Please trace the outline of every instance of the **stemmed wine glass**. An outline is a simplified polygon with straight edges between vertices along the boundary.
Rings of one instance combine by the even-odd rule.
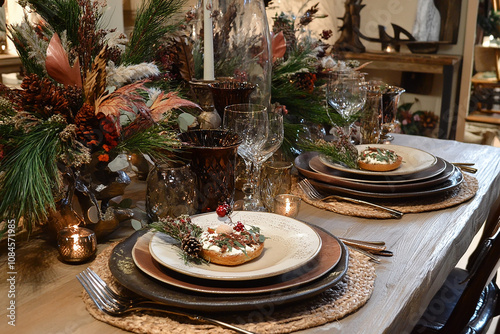
[[[253,165],[251,184],[255,187],[252,199],[245,205],[255,211],[267,211],[261,200],[260,191],[260,185],[259,183],[261,171],[263,163],[269,159],[279,148],[283,142],[284,137],[283,116],[281,113],[271,112],[268,115],[268,128],[266,140],[260,151],[254,164]]]
[[[229,130],[238,134],[242,140],[241,144],[238,147],[238,154],[243,158],[246,168],[247,181],[243,186],[243,191],[245,194],[243,210],[253,210],[253,199],[256,189],[252,171],[252,167],[258,164],[265,144],[267,139],[268,129],[268,119],[267,108],[261,104],[237,104],[226,106],[224,111],[223,128]]]
[[[359,112],[366,102],[366,92],[363,74],[354,70],[352,71],[335,71],[330,73],[327,84],[326,95],[328,104],[340,114],[347,123],[342,129],[345,136],[348,138],[350,137],[350,129],[353,122],[350,118],[358,112]],[[326,108],[330,120],[333,119]]]

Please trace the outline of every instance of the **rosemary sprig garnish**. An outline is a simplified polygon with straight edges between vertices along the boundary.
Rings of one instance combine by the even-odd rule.
[[[392,161],[396,161],[398,157],[394,152],[390,150],[377,148],[369,147],[366,150],[361,153],[360,160],[365,160],[369,157],[370,157],[380,162],[385,162],[389,163]]]
[[[316,151],[323,154],[328,157],[333,161],[338,162],[345,164],[348,168],[358,169],[358,152],[355,146],[342,140],[334,142],[328,142],[322,139],[313,142],[309,142],[303,145],[303,148],[309,151]]]
[[[202,228],[197,225],[192,223],[190,217],[187,215],[183,215],[175,219],[171,217],[161,218],[158,222],[154,222],[149,225],[152,230],[164,233],[181,242],[184,236],[189,235],[196,238],[200,237],[203,231]]]
[[[154,222],[150,224],[151,230],[167,234],[179,242],[181,246],[179,253],[185,264],[193,263],[198,264],[208,264],[208,261],[202,258],[186,252],[182,250],[182,243],[184,238],[188,237],[198,239],[201,235],[203,231],[202,228],[197,225],[192,223],[190,217],[187,215],[183,215],[176,218],[168,217],[160,219],[158,222]]]

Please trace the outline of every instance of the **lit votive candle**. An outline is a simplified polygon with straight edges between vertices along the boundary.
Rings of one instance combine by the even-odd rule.
[[[274,206],[274,213],[275,213],[289,217],[295,218],[298,214],[300,206],[301,201],[300,197],[294,195],[286,194],[282,194],[275,197]]]
[[[71,226],[65,228],[58,232],[57,240],[58,244],[58,249],[63,261],[68,262],[82,262],[90,258],[95,254],[97,247],[97,242],[95,233],[89,229],[76,226]]]

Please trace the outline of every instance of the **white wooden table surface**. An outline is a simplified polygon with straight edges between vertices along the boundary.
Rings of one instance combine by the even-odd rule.
[[[325,211],[303,204],[298,219],[318,225],[339,236],[370,240],[383,239],[395,255],[391,258],[383,258],[381,264],[376,265],[377,276],[373,296],[364,307],[344,319],[319,327],[306,330],[298,333],[338,333],[347,334],[408,333],[420,316],[430,299],[463,254],[486,217],[488,208],[500,193],[500,148],[418,137],[397,135],[394,143],[422,149],[453,162],[475,162],[479,171],[475,176],[479,182],[479,190],[473,199],[456,207],[432,212],[406,215],[400,220],[378,220],[348,217]],[[7,325],[9,287],[7,283],[6,252],[2,249],[0,253],[0,333],[86,333],[116,334],[124,331],[96,320],[88,314],[80,297],[82,289],[74,276],[89,265],[68,265],[57,260],[57,251],[42,240],[34,240],[30,244],[16,250],[16,283],[15,287],[16,317],[16,327]],[[99,244],[99,250],[106,248],[107,244]]]
[[[354,334],[395,333],[402,334],[409,333],[422,314],[431,298],[443,283],[447,275],[465,252],[486,218],[490,206],[500,194],[500,148],[461,143],[455,141],[431,139],[426,137],[395,135],[394,144],[414,147],[424,150],[451,162],[474,162],[479,171],[474,175],[479,180],[479,189],[475,197],[463,204],[448,209],[416,214],[407,214],[400,220],[378,220],[348,217],[318,210],[306,205],[299,214],[298,218],[318,225],[327,229],[338,236],[369,240],[382,239],[394,253],[393,258],[382,258],[382,263],[376,266],[377,277],[372,297],[364,307],[341,321],[331,323],[322,327],[307,330],[299,333],[331,333]]]

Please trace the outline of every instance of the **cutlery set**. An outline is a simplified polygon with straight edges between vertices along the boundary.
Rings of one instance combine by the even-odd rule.
[[[249,334],[254,333],[216,319],[189,313],[177,310],[162,303],[142,298],[138,298],[134,299],[126,298],[116,293],[93,271],[88,268],[76,276],[76,277],[88,294],[96,306],[105,313],[112,316],[121,316],[131,312],[142,311],[146,311],[161,312],[174,315],[183,316],[196,321],[200,321],[217,325],[230,329],[238,333]]]
[[[479,170],[476,168],[471,167],[475,165],[474,163],[451,163],[462,170],[470,173],[474,174]]]

